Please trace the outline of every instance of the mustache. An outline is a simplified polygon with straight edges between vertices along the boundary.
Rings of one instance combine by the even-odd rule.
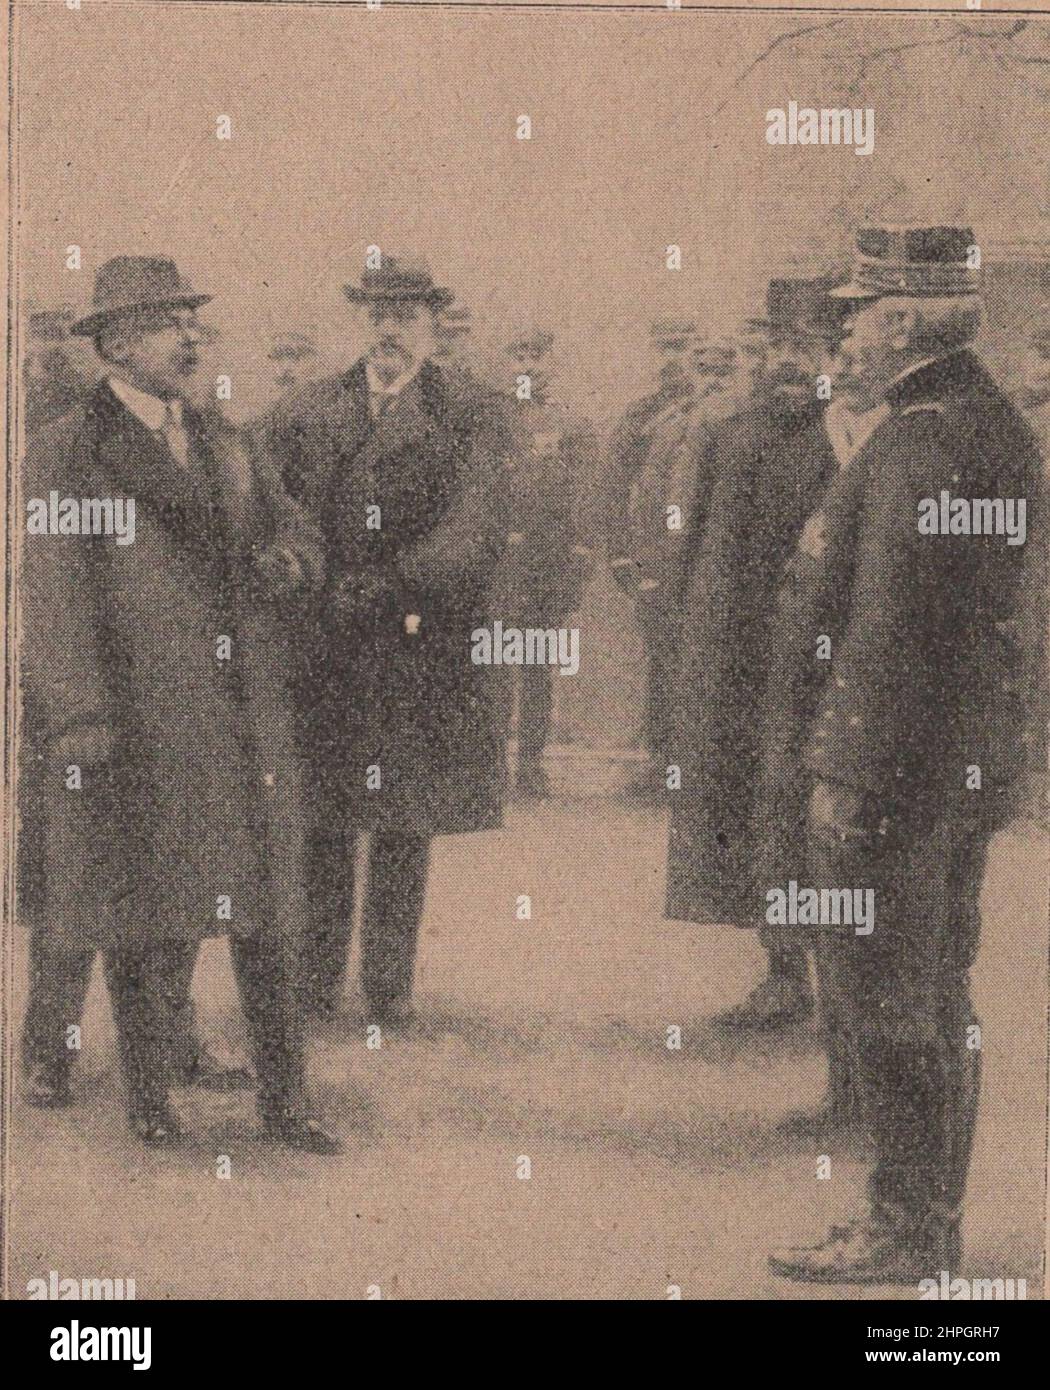
[[[797,369],[779,368],[769,375],[769,383],[772,388],[785,387],[793,387],[808,388],[811,383],[810,377]]]

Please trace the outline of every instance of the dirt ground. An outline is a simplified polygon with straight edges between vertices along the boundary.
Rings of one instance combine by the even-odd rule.
[[[74,1109],[47,1114],[13,1102],[9,1295],[20,1298],[33,1277],[134,1277],[138,1298],[368,1298],[575,1298],[662,1299],[676,1285],[684,1298],[839,1298],[850,1291],[792,1286],[767,1274],[769,1247],[819,1232],[855,1202],[864,1171],[859,1161],[833,1156],[830,1180],[817,1179],[816,1154],[788,1150],[773,1134],[778,1117],[821,1094],[824,1062],[809,1027],[774,1041],[731,1047],[708,1028],[709,1015],[744,994],[761,971],[760,951],[751,933],[661,921],[666,826],[661,816],[599,799],[512,810],[505,831],[438,841],[421,945],[418,1031],[369,1051],[357,1004],[313,1037],[310,1074],[321,1114],[347,1142],[342,1158],[289,1157],[254,1140],[251,1093],[228,1097],[180,1089],[175,1096],[189,1138],[176,1153],[147,1153],[126,1134],[107,999],[97,970],[86,1014]],[[1046,841],[1026,822],[995,841],[985,888],[986,933],[973,984],[984,1027],[985,1084],[967,1208],[965,1274],[1027,1278],[1029,1298],[1040,1292],[1046,1115]],[[236,1053],[244,1048],[226,949],[210,941],[200,957],[195,983],[204,1034]],[[24,940],[19,939],[15,971],[19,999],[24,988]],[[518,894],[531,895],[531,921],[514,916]],[[671,1025],[682,1028],[681,1050],[664,1045]],[[217,1177],[219,1155],[229,1156],[231,1177]]]

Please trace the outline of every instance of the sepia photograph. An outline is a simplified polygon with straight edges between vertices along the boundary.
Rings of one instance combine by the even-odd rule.
[[[995,1340],[932,1340],[933,1314],[1000,1324],[1000,1305],[1044,1298],[1048,1111],[1047,502],[1050,455],[1050,12],[971,0],[938,7],[415,3],[411,0],[14,0],[6,6],[8,86],[3,921],[2,1297],[9,1301],[679,1301],[922,1305],[854,1335],[852,1356],[994,1362]],[[163,1363],[132,1309],[51,1313],[45,1360]]]

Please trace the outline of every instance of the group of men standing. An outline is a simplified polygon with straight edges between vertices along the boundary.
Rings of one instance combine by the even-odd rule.
[[[508,675],[470,661],[471,633],[492,620],[551,629],[570,618],[602,548],[620,587],[632,597],[647,653],[648,798],[657,786],[671,807],[667,916],[758,928],[769,958],[768,977],[716,1021],[725,1028],[777,1028],[820,1010],[829,1053],[829,1099],[818,1114],[793,1117],[794,1133],[825,1137],[859,1124],[875,1145],[868,1213],[815,1246],[770,1257],[781,1276],[832,1282],[906,1282],[955,1265],[981,1054],[967,983],[979,930],[977,899],[989,839],[1011,814],[1036,666],[1026,661],[1041,464],[1033,434],[972,353],[981,306],[968,227],[862,228],[853,275],[773,280],[765,313],[732,339],[705,338],[688,319],[654,325],[660,381],[615,430],[606,468],[593,430],[553,398],[549,332],[529,327],[507,344],[508,385],[493,390],[456,353],[469,319],[425,269],[386,257],[344,292],[366,322],[368,349],[349,369],[320,380],[293,380],[310,344],[291,341],[280,355],[286,390],[266,417],[240,432],[188,390],[199,363],[201,303],[169,260],[119,256],[98,271],[93,310],[71,328],[94,345],[101,379],[58,418],[30,420],[25,496],[135,497],[140,520],[134,545],[69,535],[25,537],[23,814],[34,797],[44,833],[24,1041],[27,1098],[44,1107],[70,1103],[69,1029],[79,1021],[94,953],[103,953],[134,1132],[149,1145],[176,1142],[171,1084],[251,1085],[251,1073],[221,1066],[197,1036],[189,986],[200,939],[227,932],[250,1039],[263,1129],[272,1140],[326,1154],[339,1149],[305,1104],[304,1018],[334,1013],[341,997],[356,894],[361,900],[361,982],[368,1021],[395,1028],[407,1022],[432,837],[499,825],[511,704],[517,707],[519,793],[542,797],[552,712],[551,667],[527,665]],[[770,923],[766,894],[791,883],[875,891],[879,920],[870,936]],[[1029,546],[994,536],[921,534],[915,506],[946,487],[962,498],[1026,498]]]

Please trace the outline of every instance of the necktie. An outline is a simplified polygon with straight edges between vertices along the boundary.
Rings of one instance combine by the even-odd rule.
[[[182,417],[181,402],[168,399],[165,403],[165,417],[161,432],[175,461],[184,469],[189,466],[189,441]]]

